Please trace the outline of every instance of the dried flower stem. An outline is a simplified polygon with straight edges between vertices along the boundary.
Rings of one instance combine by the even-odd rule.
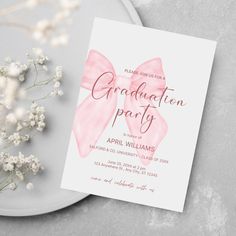
[[[19,10],[23,10],[21,9],[25,8],[25,1],[20,1],[22,2],[19,2],[12,4],[9,6],[1,9],[0,12],[0,16],[5,16],[13,13]]]
[[[29,33],[32,33],[33,32],[33,28],[29,26],[22,24],[23,23],[14,22],[10,21],[12,22],[2,22],[1,20],[0,25],[2,26],[6,26],[13,27],[25,30]]]

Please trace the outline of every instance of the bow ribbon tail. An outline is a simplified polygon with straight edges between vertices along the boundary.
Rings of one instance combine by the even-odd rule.
[[[73,125],[73,132],[75,136],[79,152],[81,157],[86,157],[90,152],[95,145],[105,129],[113,115],[116,107],[117,100],[117,96],[114,95],[109,97],[108,99],[104,98],[95,101],[90,94],[79,106],[76,111],[75,117]]]

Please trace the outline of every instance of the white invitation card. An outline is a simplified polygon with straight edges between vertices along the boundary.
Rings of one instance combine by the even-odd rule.
[[[87,56],[85,60],[84,73],[81,79],[81,86],[71,134],[61,187],[67,189],[166,209],[182,212],[183,210],[203,109],[214,56],[216,46],[216,42],[212,41],[109,20],[96,17],[93,27]]]

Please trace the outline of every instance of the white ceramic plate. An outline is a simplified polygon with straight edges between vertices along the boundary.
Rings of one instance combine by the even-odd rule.
[[[62,65],[65,72],[65,80],[63,86],[65,95],[61,100],[57,101],[54,100],[43,102],[48,112],[48,130],[45,134],[36,136],[32,144],[22,150],[26,154],[32,153],[39,157],[46,168],[42,175],[31,178],[36,188],[32,191],[27,191],[22,185],[14,192],[9,191],[0,194],[0,215],[11,216],[25,216],[41,214],[57,210],[70,205],[84,198],[87,194],[64,190],[60,188],[60,184],[65,160],[74,111],[76,104],[79,89],[80,77],[83,70],[83,62],[85,58],[93,19],[96,16],[132,23],[141,24],[141,21],[129,0],[83,0],[80,8],[73,16],[73,23],[69,28],[70,39],[69,43],[66,47],[54,48],[48,44],[40,45],[36,42],[25,32],[19,29],[12,27],[0,25],[0,35],[1,39],[0,50],[0,55],[2,59],[6,56],[11,56],[20,60],[25,60],[25,54],[30,48],[39,46],[43,47],[55,65]],[[28,11],[23,10],[16,14],[11,15],[10,20],[19,19],[28,22],[35,22],[36,18],[40,19],[48,17],[48,9],[41,7],[35,15]],[[14,1],[2,0],[0,4],[0,9],[5,6]],[[6,20],[1,17],[0,21]]]

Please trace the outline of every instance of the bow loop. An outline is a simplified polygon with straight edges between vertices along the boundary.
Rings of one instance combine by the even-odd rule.
[[[104,83],[100,83],[96,86],[96,90],[98,91],[103,89],[103,84],[107,84],[106,83],[111,81],[114,76],[115,78],[115,71],[112,65],[108,59],[104,56],[98,52],[94,50],[91,50],[88,55],[87,61],[86,61],[85,65],[84,74],[82,78],[81,85],[81,87],[85,88],[91,91],[94,85],[94,81],[101,76],[102,76],[101,81],[104,81]]]

